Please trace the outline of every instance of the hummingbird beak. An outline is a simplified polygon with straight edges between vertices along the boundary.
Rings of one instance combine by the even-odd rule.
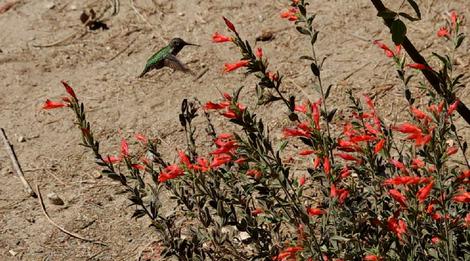
[[[185,42],[185,45],[195,46],[200,47],[200,45],[196,44],[189,43]]]

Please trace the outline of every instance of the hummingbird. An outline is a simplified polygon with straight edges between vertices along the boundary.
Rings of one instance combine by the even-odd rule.
[[[190,45],[195,46],[199,46],[199,45],[188,43],[183,40],[184,39],[178,38],[173,38],[169,43],[169,44],[161,49],[149,58],[146,63],[145,67],[143,71],[140,75],[139,78],[143,77],[145,74],[154,69],[160,69],[166,66],[171,68],[174,70],[178,70],[184,72],[191,72],[189,68],[175,56],[181,51],[184,46]]]

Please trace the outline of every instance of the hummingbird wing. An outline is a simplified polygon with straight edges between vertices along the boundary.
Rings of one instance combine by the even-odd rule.
[[[171,47],[167,46],[158,51],[147,60],[145,67],[143,71],[139,76],[139,78],[143,77],[145,74],[153,69],[159,69],[163,67],[164,65],[164,61],[167,56],[171,54]]]
[[[171,54],[167,56],[164,61],[164,65],[174,70],[181,71],[186,73],[191,71],[188,67],[188,66],[183,63],[174,55]]]

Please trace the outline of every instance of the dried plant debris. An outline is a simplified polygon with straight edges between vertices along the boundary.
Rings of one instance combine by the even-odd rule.
[[[80,16],[80,18],[81,22],[91,30],[99,30],[97,29],[107,30],[109,29],[108,25],[98,18],[97,19],[96,12],[92,9],[90,9],[89,12],[85,11],[84,10]]]

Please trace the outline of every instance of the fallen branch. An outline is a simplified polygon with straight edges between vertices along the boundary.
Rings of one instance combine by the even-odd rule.
[[[43,201],[41,193],[38,185],[36,185],[37,195],[38,193],[38,199],[41,206],[43,212],[49,222],[56,227],[61,231],[70,236],[84,241],[89,242],[96,244],[102,245],[103,246],[107,246],[106,244],[92,239],[89,239],[79,235],[72,232],[67,231],[67,230],[54,222],[50,217],[46,210],[45,205]]]
[[[421,70],[421,71],[426,79],[434,89],[441,97],[445,99],[448,104],[452,104],[457,98],[449,94],[447,90],[443,89],[440,83],[440,81],[436,74],[433,70]],[[426,60],[415,47],[406,35],[402,43],[402,46],[406,51],[412,60],[417,63],[429,66]],[[468,124],[470,124],[470,111],[466,105],[462,101],[461,100],[457,107],[457,111]],[[376,9],[379,13],[388,10],[384,5],[381,0],[370,0]],[[387,27],[391,29],[393,19],[387,18],[383,18],[384,22]]]
[[[22,172],[21,166],[20,166],[15,153],[11,144],[10,144],[3,128],[0,128],[0,132],[4,143],[4,146],[11,160],[16,173],[23,185],[25,190],[29,195],[33,197],[37,197],[36,193],[35,193],[30,185],[24,177],[23,170]]]

